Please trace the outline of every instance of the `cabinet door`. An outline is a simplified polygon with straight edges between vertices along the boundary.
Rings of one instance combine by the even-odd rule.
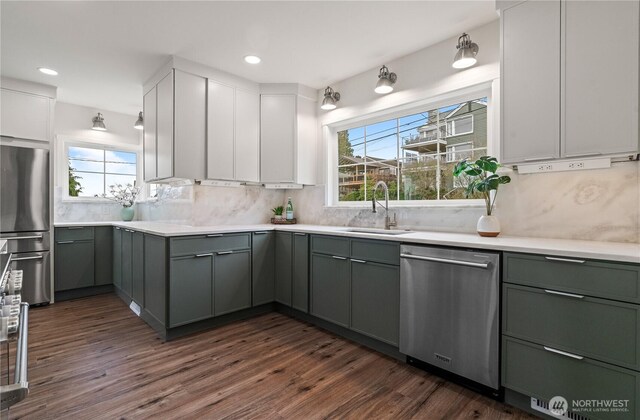
[[[208,87],[207,135],[207,178],[217,180],[234,180],[234,88],[209,80]],[[237,148],[240,154],[244,153],[243,149]]]
[[[276,241],[275,248],[276,252],[275,287],[275,300],[290,307],[292,303],[292,234],[287,232],[276,232]]]
[[[144,169],[144,180],[149,181],[157,178],[157,146],[156,141],[157,131],[156,123],[157,125],[157,87],[155,87],[143,97],[143,112],[144,122],[143,137],[144,159],[143,163]]]
[[[121,289],[122,285],[122,234],[123,230],[119,227],[113,227],[113,247],[112,251],[113,255],[113,266],[112,270],[113,274],[113,283],[117,288]]]
[[[321,255],[322,254],[312,254],[311,267],[311,314],[331,322],[341,325],[345,327],[349,327],[350,300],[349,271],[349,261],[345,257]]]
[[[253,299],[253,306],[257,306],[263,304],[273,302],[275,298],[275,232],[253,232],[252,252],[253,288],[252,287]]]
[[[145,276],[143,284],[144,290],[144,307],[146,312],[154,317],[159,322],[163,325],[167,325],[166,316],[166,292],[168,288],[167,281],[168,254],[167,249],[168,239],[153,235],[145,234],[144,239],[144,270]]]
[[[57,241],[55,247],[55,291],[61,291],[93,286],[95,285],[94,274],[94,245],[92,240],[86,241],[79,241],[72,240],[68,241]]]
[[[122,235],[122,241],[121,252],[122,258],[121,262],[122,272],[121,277],[122,281],[121,285],[121,289],[128,297],[132,297],[132,245],[132,231],[124,228]]]
[[[213,316],[212,294],[213,290],[213,255],[209,254],[201,257],[190,256],[171,259],[170,283],[169,326],[174,327],[204,319]]]
[[[399,267],[351,259],[351,328],[359,332],[390,344],[397,346],[399,342]]]
[[[175,69],[174,74],[174,171],[173,177],[202,180],[206,176],[206,172],[207,100],[207,78],[201,77]]]
[[[132,237],[132,299],[141,306],[144,307],[144,234],[140,232],[133,232]]]
[[[634,153],[638,152],[639,50],[639,3],[635,1],[565,1],[564,6],[564,108],[564,157],[572,157],[629,152]]]
[[[293,240],[293,262],[292,285],[292,307],[304,312],[308,312],[309,284],[309,272],[308,268],[309,248],[308,235],[303,233],[294,233]]]
[[[261,182],[295,182],[295,162],[294,157],[296,153],[295,143],[296,137],[296,99],[294,95],[261,95],[260,125],[261,139]]]
[[[235,94],[235,175],[235,179],[239,181],[258,182],[260,179],[259,166],[260,168],[260,134],[259,130],[260,118],[260,95],[257,93],[236,89]]]
[[[174,133],[174,97],[173,92],[174,80],[172,71],[159,82],[156,88],[157,100],[156,116],[157,120],[156,144],[157,152],[157,178],[160,179],[173,177],[174,171],[174,149],[173,145]]]
[[[245,251],[236,251],[218,252],[215,257],[214,272],[214,314],[217,316],[251,307],[251,252],[247,250]]]
[[[98,226],[94,228],[94,249],[95,271],[95,285],[104,285],[113,283],[113,228],[108,226]]]
[[[5,136],[49,142],[50,138],[50,99],[46,97],[5,89],[0,89],[0,103],[3,105],[0,109],[0,134]]]
[[[501,102],[502,128],[501,139],[502,161],[506,163],[518,163],[534,160],[546,160],[559,157],[560,139],[560,0],[554,1],[530,1],[522,3],[502,11],[502,98]]]

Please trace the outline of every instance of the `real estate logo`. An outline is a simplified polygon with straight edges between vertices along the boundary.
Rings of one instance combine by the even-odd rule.
[[[568,410],[568,402],[564,397],[560,396],[554,396],[549,402],[549,411],[554,415],[558,416],[562,416],[566,414]]]

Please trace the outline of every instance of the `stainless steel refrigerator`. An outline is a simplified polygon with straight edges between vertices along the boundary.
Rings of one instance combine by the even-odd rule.
[[[8,240],[8,252],[13,253],[12,270],[23,270],[22,300],[32,305],[47,304],[51,299],[50,264],[50,217],[49,202],[50,198],[49,177],[49,150],[43,149],[1,145],[0,153],[0,238]]]

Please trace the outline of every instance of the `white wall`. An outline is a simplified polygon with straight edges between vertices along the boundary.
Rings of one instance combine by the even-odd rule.
[[[142,131],[132,128],[138,115],[130,115],[101,110],[72,104],[57,102],[55,111],[54,124],[54,166],[55,170],[54,183],[54,222],[116,220],[120,218],[120,205],[105,200],[85,199],[66,200],[64,192],[68,185],[66,158],[64,150],[64,142],[68,141],[107,145],[133,151],[141,151],[142,143]],[[92,130],[92,119],[98,112],[102,112],[107,132]],[[138,165],[139,179],[141,179],[141,171],[142,165]]]

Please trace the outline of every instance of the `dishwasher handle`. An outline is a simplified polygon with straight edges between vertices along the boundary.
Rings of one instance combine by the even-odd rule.
[[[476,268],[481,268],[486,269],[489,267],[489,263],[480,263],[462,260],[457,260],[435,257],[420,256],[409,254],[401,253],[401,258],[411,259],[423,261],[436,262],[448,264],[457,265]]]

